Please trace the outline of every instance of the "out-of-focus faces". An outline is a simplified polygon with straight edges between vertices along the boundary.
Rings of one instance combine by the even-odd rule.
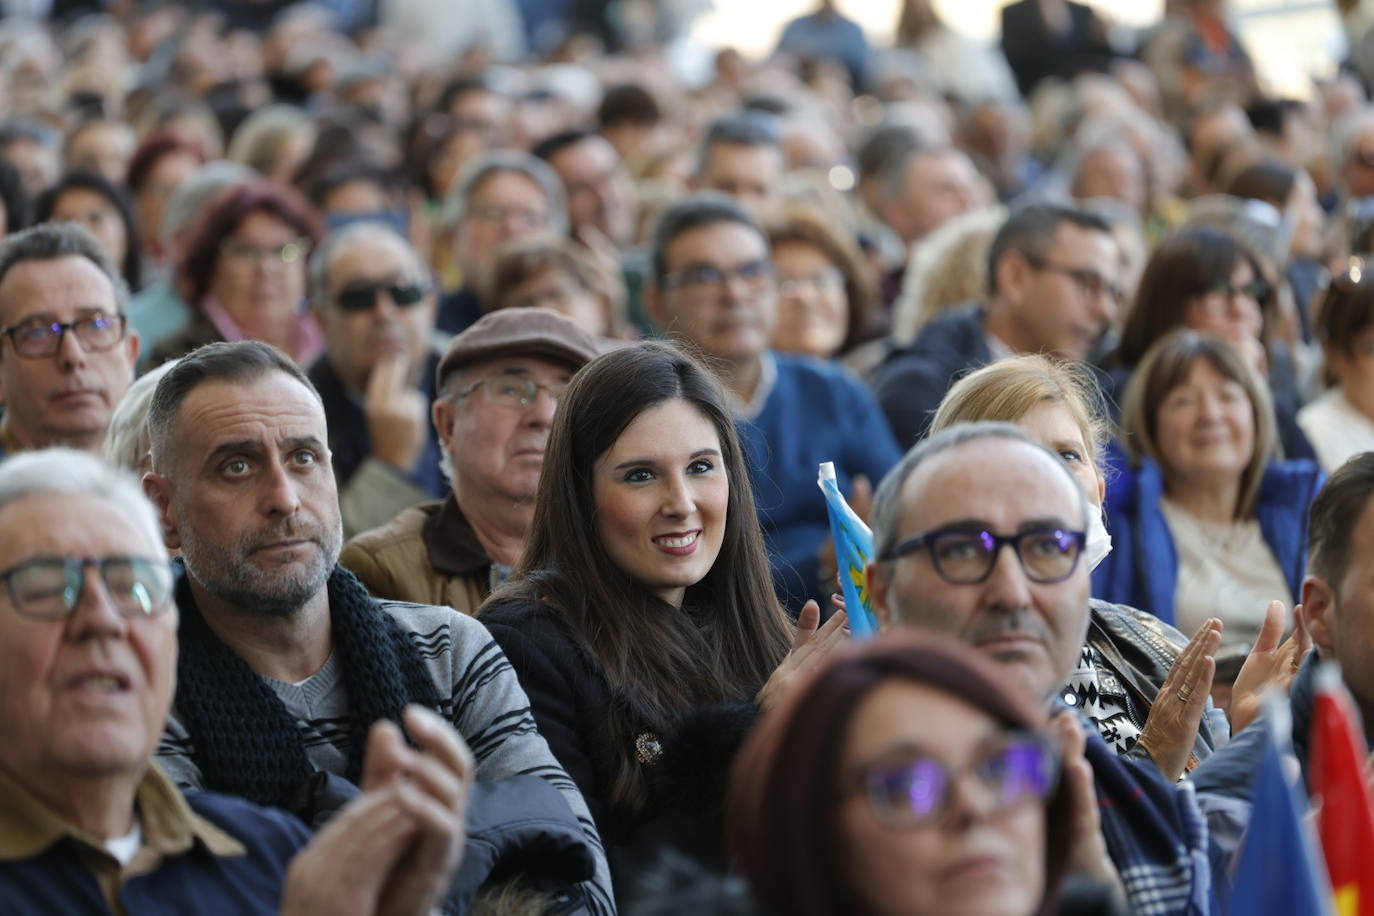
[[[272,340],[298,308],[305,294],[305,268],[309,244],[294,227],[265,210],[248,213],[221,246],[209,291],[235,322],[257,338]]]
[[[124,615],[114,603],[97,568],[84,569],[84,590],[69,616],[53,620],[20,617],[8,589],[0,589],[0,767],[55,808],[65,809],[64,787],[99,779],[137,781],[144,773],[160,739],[174,691],[177,651],[177,611],[169,599],[153,614]],[[111,558],[130,557],[166,564],[166,553],[147,526],[134,523],[120,506],[105,498],[65,494],[35,494],[12,502],[0,509],[0,572],[39,557]]]
[[[1187,304],[1184,317],[1185,325],[1189,328],[1221,337],[1245,353],[1251,353],[1262,332],[1263,316],[1260,302],[1265,296],[1262,283],[1247,260],[1241,259],[1232,270],[1228,284],[1193,299]]]
[[[918,241],[954,217],[990,203],[991,199],[987,184],[964,153],[953,149],[932,153],[915,155],[909,161],[899,197],[887,209],[890,224],[908,244]]]
[[[640,413],[594,465],[592,487],[597,510],[598,534],[609,557],[621,571],[670,604],[681,607],[685,589],[707,576],[719,554],[725,531],[730,483],[727,474],[715,425],[690,402],[675,399]]]
[[[521,172],[503,171],[491,175],[470,192],[468,200],[455,234],[455,258],[466,277],[476,277],[493,261],[496,250],[505,242],[535,234],[548,229],[551,219],[550,202],[539,185]]]
[[[144,251],[155,256],[163,253],[163,223],[168,205],[173,194],[196,173],[200,166],[199,160],[190,152],[174,151],[161,156],[150,170],[144,185],[133,201],[137,225],[142,236]]]
[[[1046,828],[1044,800],[1030,793],[1004,807],[992,788],[972,772],[1007,736],[1006,730],[982,710],[947,691],[926,684],[893,679],[874,689],[857,708],[848,726],[840,768],[838,823],[848,884],[862,894],[868,910],[878,916],[914,916],[937,913],[947,916],[1025,916],[1036,911],[1043,895],[1045,878]],[[952,777],[945,808],[928,823],[895,825],[882,822],[863,780],[872,770],[898,767],[923,758],[942,766]]]
[[[785,167],[784,153],[779,147],[763,144],[753,145],[719,142],[712,145],[705,155],[695,179],[695,186],[701,189],[717,191],[733,198],[757,219],[766,217],[774,206]]]
[[[828,359],[836,355],[847,337],[849,328],[849,308],[843,271],[819,248],[806,242],[791,241],[778,243],[773,250],[778,300],[778,319],[772,347],[783,352],[800,353]]]
[[[1344,346],[1328,344],[1325,348],[1326,363],[1334,373],[1338,383],[1349,402],[1374,421],[1374,326],[1369,326],[1356,333],[1353,340],[1343,342]]]
[[[1068,577],[1056,582],[1033,582],[1010,545],[999,548],[988,576],[981,582],[966,585],[945,580],[925,547],[891,561],[872,564],[867,571],[875,610],[885,626],[927,627],[962,639],[1005,669],[1027,695],[1048,700],[1069,675],[1081,649],[1088,621],[1089,573],[1081,554]],[[1078,483],[1040,448],[1020,441],[991,439],[959,444],[929,458],[911,474],[897,497],[901,502],[897,542],[939,531],[987,532],[1007,537],[1030,529],[1084,530],[1084,496]]]
[[[1323,252],[1325,228],[1325,215],[1318,200],[1315,185],[1306,170],[1298,169],[1296,182],[1286,203],[1286,209],[1293,226],[1290,251],[1293,256],[1308,259],[1319,259]]]
[[[14,348],[22,329],[0,341],[0,391],[4,399],[6,429],[28,449],[64,445],[97,452],[103,443],[112,412],[132,382],[140,341],[132,330],[109,349],[93,350],[82,344],[74,330],[65,330],[54,355],[23,357]],[[69,324],[87,319],[118,320],[118,304],[109,278],[90,260],[75,255],[48,260],[23,261],[10,269],[0,283],[0,328],[22,328],[33,325]]]
[[[1349,142],[1347,158],[1342,176],[1348,197],[1356,199],[1374,195],[1374,125],[1360,130]]]
[[[125,225],[114,203],[97,191],[82,187],[73,187],[61,193],[53,205],[52,222],[74,222],[82,224],[94,235],[106,257],[116,266],[122,265],[128,250],[129,241]]]
[[[499,308],[545,308],[558,312],[573,321],[589,333],[596,336],[606,336],[609,331],[605,307],[595,294],[577,277],[560,267],[548,267],[533,274],[514,286],[506,293],[502,302],[494,304]]]
[[[1124,146],[1103,147],[1090,153],[1080,162],[1073,186],[1074,196],[1080,200],[1107,198],[1128,203],[1138,214],[1148,211],[1148,198],[1144,171],[1138,158],[1132,150]]]
[[[5,148],[3,156],[19,173],[26,196],[31,200],[35,198],[44,190],[56,183],[60,172],[60,161],[56,150],[39,142],[23,139],[11,141]]]
[[[660,328],[688,339],[706,355],[735,363],[757,359],[771,343],[778,319],[776,290],[767,242],[756,228],[742,223],[722,222],[701,226],[679,234],[666,248],[666,274],[658,288],[650,288],[646,304]]]
[[[326,354],[342,381],[356,392],[364,392],[373,368],[381,359],[397,355],[418,374],[428,354],[437,305],[436,296],[413,251],[398,237],[378,233],[355,242],[336,254],[326,268],[326,302],[313,304],[326,340]],[[367,309],[345,309],[341,297],[350,300],[361,293],[371,303]],[[402,300],[414,289],[423,292],[417,302],[398,301],[394,288],[403,290]]]
[[[1195,484],[1212,480],[1235,482],[1251,462],[1255,445],[1254,408],[1244,386],[1222,374],[1207,358],[1197,358],[1183,382],[1166,393],[1157,410],[1156,435],[1166,477]]]
[[[1011,279],[1000,272],[997,298],[1009,305],[1014,339],[1006,342],[1020,352],[1048,352],[1065,359],[1086,360],[1114,320],[1119,305],[1115,283],[1119,272],[1119,254],[1114,238],[1107,233],[1062,222],[1042,258],[1021,254],[1011,256],[1023,259]]]
[[[591,136],[558,150],[548,161],[562,180],[567,196],[570,221],[575,232],[589,226],[600,232],[616,246],[625,246],[631,242],[635,227],[634,188],[614,148],[602,137]]]
[[[126,177],[128,164],[136,145],[136,136],[130,126],[121,122],[101,121],[94,122],[78,129],[71,137],[67,145],[66,160],[67,171],[89,171],[97,173],[116,186],[121,185]]]

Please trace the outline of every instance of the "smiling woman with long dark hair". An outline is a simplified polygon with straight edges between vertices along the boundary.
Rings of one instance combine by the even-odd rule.
[[[604,840],[621,895],[629,889],[633,859],[644,863],[665,837],[678,841],[692,826],[672,817],[683,806],[661,789],[667,773],[688,773],[708,807],[718,808],[733,744],[716,724],[695,733],[703,740],[676,737],[702,706],[748,703],[773,694],[796,667],[800,649],[784,663],[794,628],[775,598],[744,459],[724,393],[711,373],[693,358],[663,344],[641,344],[608,352],[578,371],[559,406],[544,461],[533,522],[523,559],[510,580],[479,612],[520,676],[542,734],[584,794]],[[836,615],[806,645],[833,644],[843,638],[842,615]],[[812,605],[798,639],[804,644],[816,623]],[[720,846],[718,830],[699,851],[709,856]],[[729,719],[737,726],[752,718],[742,711]]]

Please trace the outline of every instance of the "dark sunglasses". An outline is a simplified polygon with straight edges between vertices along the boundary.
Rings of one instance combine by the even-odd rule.
[[[420,302],[426,296],[427,288],[419,283],[409,283],[389,284],[384,283],[349,287],[339,292],[336,297],[336,306],[344,312],[359,312],[372,310],[375,306],[378,294],[385,291],[393,303],[398,307],[407,308]]]

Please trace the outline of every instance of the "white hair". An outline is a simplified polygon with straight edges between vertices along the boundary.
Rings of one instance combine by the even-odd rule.
[[[157,384],[179,360],[170,360],[142,375],[131,384],[112,413],[101,456],[111,465],[134,473],[141,473],[144,469],[144,461],[151,457],[151,435],[147,425],[147,416]]]
[[[126,471],[113,467],[91,454],[68,448],[52,448],[18,454],[0,463],[0,508],[33,495],[54,494],[106,499],[118,507],[122,515],[150,538],[155,546],[163,543],[158,513],[144,493],[137,479]]]

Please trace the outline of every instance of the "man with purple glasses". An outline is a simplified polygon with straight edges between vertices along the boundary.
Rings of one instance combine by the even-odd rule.
[[[138,334],[127,327],[128,290],[89,232],[77,224],[45,224],[13,235],[0,242],[0,407],[0,456],[53,446],[67,446],[99,454],[114,409],[133,380],[139,345]]]
[[[929,627],[965,640],[1002,667],[1017,689],[1053,704],[1078,659],[1089,622],[1089,570],[1084,555],[1088,506],[1081,488],[1061,461],[1015,428],[1004,424],[969,424],[953,428],[918,445],[886,476],[877,492],[873,522],[875,562],[868,567],[868,587],[881,625]],[[1076,825],[1073,867],[1097,876],[1124,895],[1133,912],[1155,914],[1209,913],[1212,871],[1208,868],[1209,838],[1190,783],[1168,784],[1154,764],[1120,757],[1066,709],[1055,720],[1063,741],[1067,778],[1072,781],[1089,816]]]
[[[309,264],[310,298],[326,340],[325,353],[307,372],[324,403],[346,535],[385,524],[410,505],[442,496],[447,486],[440,470],[440,443],[428,419],[434,396],[433,382],[439,353],[433,340],[437,298],[427,270],[409,242],[383,223],[353,223],[326,237]]]

